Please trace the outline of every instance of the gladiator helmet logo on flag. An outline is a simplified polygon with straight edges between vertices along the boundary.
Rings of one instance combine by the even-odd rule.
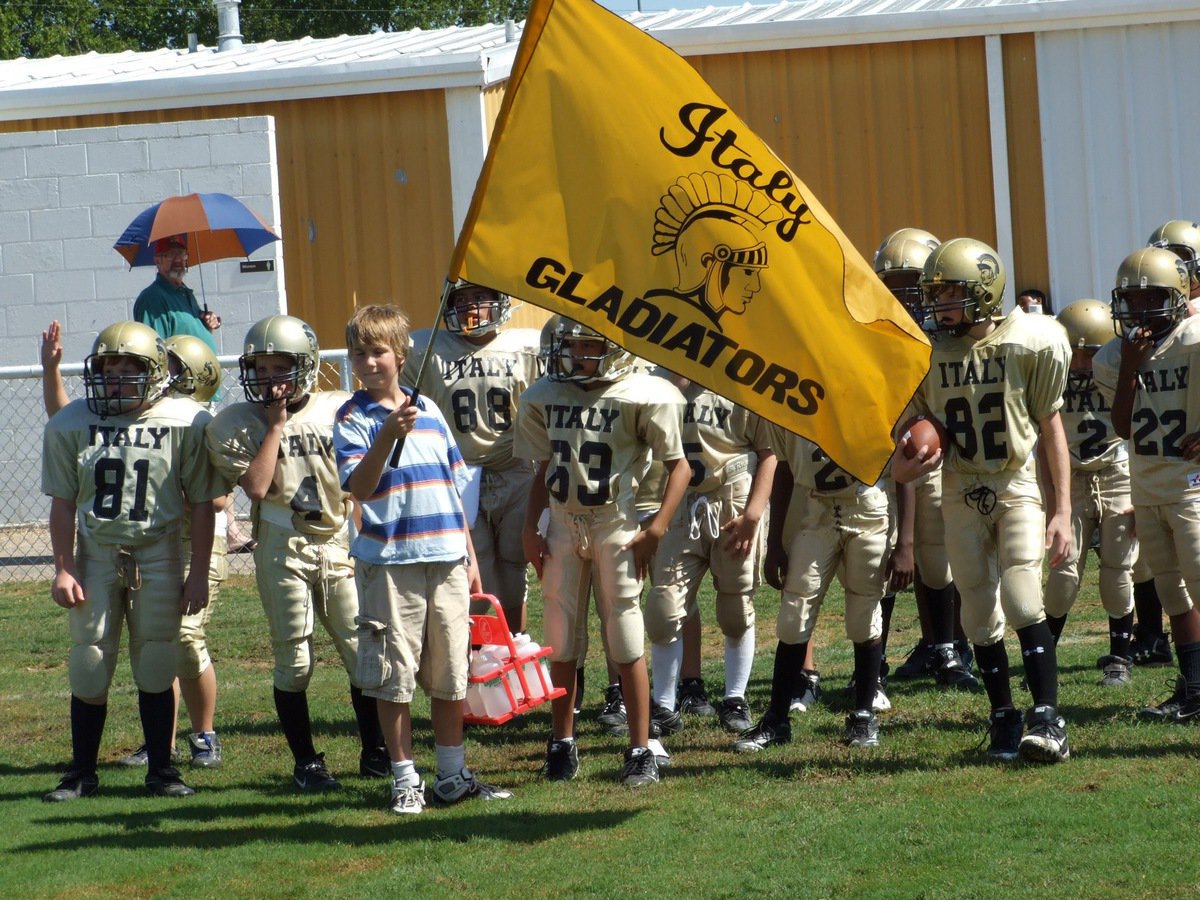
[[[745,312],[752,299],[762,288],[761,275],[768,265],[767,247],[757,234],[767,226],[783,217],[778,208],[760,192],[724,173],[704,172],[681,177],[664,194],[656,211],[651,252],[656,256],[673,252],[677,270],[677,281],[671,294],[698,308],[718,327],[721,316],[728,312],[739,315]]]

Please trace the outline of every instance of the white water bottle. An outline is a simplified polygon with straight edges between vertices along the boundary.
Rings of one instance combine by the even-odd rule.
[[[523,673],[528,690],[528,699],[535,701],[545,698],[545,690],[538,671],[538,662],[537,655],[541,650],[540,646],[524,633],[514,636],[514,642],[517,647],[517,658],[522,667]]]

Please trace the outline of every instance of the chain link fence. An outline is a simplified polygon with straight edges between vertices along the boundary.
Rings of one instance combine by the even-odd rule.
[[[45,420],[41,366],[0,367],[0,406],[8,424],[0,432],[0,582],[48,580],[54,575],[48,527],[50,499],[41,492],[42,437]],[[320,389],[353,389],[347,352],[343,349],[321,351]],[[219,357],[223,374],[221,394],[212,411],[243,400],[237,356]],[[84,397],[81,363],[61,366],[66,391],[71,399]],[[236,518],[240,532],[249,533],[250,500],[237,488],[231,515]],[[231,553],[228,558],[230,574],[252,574],[253,566],[250,553]]]

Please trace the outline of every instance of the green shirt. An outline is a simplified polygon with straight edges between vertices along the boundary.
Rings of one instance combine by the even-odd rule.
[[[159,273],[154,282],[141,292],[135,304],[133,314],[136,321],[150,326],[164,339],[183,334],[199,337],[208,343],[215,354],[219,352],[215,339],[200,317],[201,311],[193,291],[185,285],[175,286]]]

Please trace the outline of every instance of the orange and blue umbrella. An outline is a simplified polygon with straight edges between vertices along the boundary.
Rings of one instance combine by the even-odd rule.
[[[235,197],[221,193],[194,193],[168,198],[148,208],[137,216],[114,245],[114,249],[133,267],[154,265],[155,243],[160,239],[178,235],[186,235],[189,265],[229,258],[247,257],[257,249],[279,238],[267,223]]]

